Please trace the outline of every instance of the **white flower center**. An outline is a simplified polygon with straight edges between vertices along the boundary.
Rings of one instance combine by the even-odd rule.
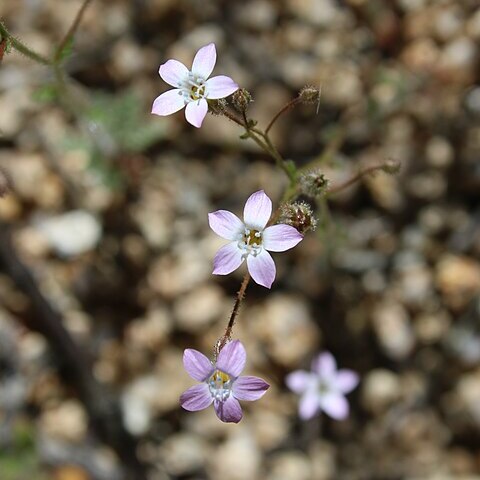
[[[208,381],[209,390],[213,398],[218,401],[225,401],[230,395],[233,382],[229,375],[217,369],[211,376]]]
[[[194,72],[189,72],[187,76],[183,80],[179,86],[180,90],[179,94],[183,96],[186,103],[200,100],[207,97],[206,84],[206,79],[200,76],[193,73]]]
[[[245,227],[244,232],[239,235],[238,247],[242,250],[242,255],[245,259],[249,254],[251,254],[256,257],[262,250],[263,232],[252,228]]]

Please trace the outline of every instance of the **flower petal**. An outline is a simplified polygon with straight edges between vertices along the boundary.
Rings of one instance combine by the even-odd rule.
[[[359,378],[358,374],[351,370],[347,369],[340,369],[337,373],[335,378],[333,382],[334,387],[336,387],[341,393],[345,394],[350,392],[355,389],[359,382]]]
[[[271,385],[267,384],[263,379],[253,376],[240,376],[233,384],[232,390],[234,395],[238,400],[242,400],[251,401],[257,400],[263,396]]]
[[[180,86],[184,79],[188,76],[189,72],[188,68],[182,63],[174,59],[170,59],[165,63],[161,65],[159,69],[159,73],[161,77],[165,82],[174,87],[180,87]]]
[[[270,289],[275,278],[276,272],[275,264],[270,254],[266,250],[262,250],[257,256],[249,255],[247,258],[247,262],[248,270],[253,279],[256,283]]]
[[[246,361],[246,352],[244,346],[239,340],[235,340],[228,343],[223,347],[218,356],[216,368],[226,373],[232,377],[237,378],[244,369]]]
[[[297,370],[287,375],[285,379],[286,384],[289,389],[298,394],[305,392],[312,384],[315,379],[312,374],[306,371],[302,370]]]
[[[217,252],[214,258],[214,268],[212,273],[216,275],[227,275],[234,271],[242,264],[244,260],[241,250],[239,249],[236,240],[220,248]]]
[[[155,99],[152,108],[151,113],[157,115],[164,116],[172,114],[180,110],[185,106],[185,102],[183,97],[180,93],[180,89],[173,89],[165,92],[159,96]]]
[[[185,349],[183,357],[183,361],[184,367],[188,374],[195,380],[200,381],[204,381],[213,373],[214,369],[213,365],[210,361],[205,355],[198,351],[193,349]]]
[[[200,128],[202,124],[208,110],[208,105],[206,99],[201,99],[198,101],[189,102],[186,107],[185,115],[188,122],[195,127]]]
[[[237,83],[232,79],[227,76],[221,75],[210,78],[206,82],[206,87],[207,97],[210,99],[220,99],[228,96],[235,92],[239,87]]]
[[[225,210],[219,210],[208,214],[208,218],[210,227],[216,234],[228,240],[238,240],[240,235],[244,232],[245,227],[242,221],[233,213]]]
[[[336,360],[330,352],[322,353],[312,361],[312,371],[316,373],[320,378],[325,379],[332,379],[336,376],[337,368]]]
[[[267,227],[263,233],[263,245],[266,250],[277,252],[282,252],[292,248],[298,244],[303,239],[303,235],[298,232],[295,228],[289,225],[280,224]]]
[[[180,403],[182,407],[186,410],[191,411],[197,411],[202,410],[208,407],[213,402],[213,398],[206,383],[202,383],[189,388],[180,396]]]
[[[270,199],[263,190],[261,190],[254,193],[248,198],[244,208],[244,221],[247,227],[259,230],[263,230],[271,216],[272,210],[272,203]]]
[[[217,415],[220,420],[224,422],[231,423],[238,423],[242,418],[243,414],[242,409],[238,401],[231,395],[227,400],[223,402],[217,401],[214,402],[214,408]]]
[[[299,405],[299,415],[302,420],[308,420],[315,416],[317,412],[318,412],[320,408],[319,403],[319,396],[315,391],[309,390],[301,397]]]
[[[204,79],[208,78],[212,72],[216,62],[216,48],[214,43],[211,43],[199,49],[194,58],[192,66],[192,72],[200,76]]]
[[[343,395],[336,393],[330,392],[320,396],[319,399],[320,408],[327,414],[331,417],[337,420],[342,420],[348,417],[349,411],[349,407],[348,403],[346,399]]]

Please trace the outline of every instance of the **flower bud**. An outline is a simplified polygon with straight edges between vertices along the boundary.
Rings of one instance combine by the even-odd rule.
[[[251,95],[245,88],[240,88],[233,94],[232,99],[233,106],[240,112],[245,112],[248,106],[253,100]]]
[[[392,174],[397,174],[400,170],[400,162],[399,162],[395,160],[389,159],[383,164],[382,169],[385,173]]]
[[[312,86],[306,86],[301,89],[299,93],[299,97],[302,103],[309,104],[315,104],[320,102],[321,92],[321,88]]]
[[[0,168],[0,198],[4,197],[12,191],[13,185],[12,181],[10,176],[6,170],[2,168]]]
[[[214,115],[221,116],[225,111],[227,106],[227,102],[226,100],[222,98],[223,99],[208,100],[209,112]]]
[[[310,230],[314,231],[317,225],[317,221],[309,204],[305,202],[296,202],[292,203],[288,203],[281,206],[281,211],[279,221],[279,223],[283,223],[294,227],[302,234],[303,234]]]
[[[312,197],[316,197],[322,195],[327,191],[329,183],[328,179],[318,170],[314,170],[309,172],[302,174],[299,180],[302,193]]]

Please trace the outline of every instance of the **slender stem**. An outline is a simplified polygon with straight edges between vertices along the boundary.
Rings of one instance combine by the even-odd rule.
[[[249,283],[250,279],[250,274],[247,272],[244,277],[240,288],[237,294],[233,309],[226,329],[224,334],[221,338],[217,343],[216,350],[216,356],[231,338],[231,334],[234,326],[236,318],[239,312],[240,306],[245,295],[246,289]]]
[[[268,134],[270,130],[281,115],[289,110],[295,106],[300,102],[300,97],[296,97],[283,106],[281,110],[277,112],[277,113],[272,119],[265,130],[265,135],[269,135]]]
[[[61,61],[62,54],[64,49],[68,42],[72,39],[76,32],[79,26],[83,16],[91,0],[85,0],[78,12],[73,22],[67,32],[58,46],[55,51],[54,57],[52,62],[57,63]]]
[[[11,35],[2,22],[0,22],[0,35],[3,39],[7,39],[10,43],[13,48],[24,55],[38,63],[48,66],[52,66],[52,62],[47,58],[28,47],[18,39]]]
[[[386,165],[382,164],[363,169],[351,178],[345,182],[337,186],[332,188],[328,191],[326,195],[329,196],[334,195],[340,192],[349,187],[358,181],[363,177],[367,175],[371,174],[379,170],[383,170]]]

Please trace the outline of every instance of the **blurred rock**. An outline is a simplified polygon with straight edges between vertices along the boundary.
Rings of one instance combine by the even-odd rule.
[[[192,333],[204,331],[207,326],[215,320],[219,318],[223,313],[227,314],[229,308],[231,308],[226,302],[221,288],[215,285],[206,284],[179,298],[175,303],[173,309],[177,324],[181,329]]]
[[[397,360],[405,359],[411,352],[415,344],[415,337],[411,327],[408,314],[405,308],[399,303],[388,301],[384,301],[375,308],[372,315],[373,325],[379,342],[385,354],[391,358]]]
[[[269,480],[308,480],[312,478],[312,471],[309,458],[303,453],[299,451],[287,451],[289,452],[279,453],[273,456],[270,461],[270,466],[268,469],[268,474],[265,478]]]
[[[361,396],[363,408],[377,415],[382,413],[400,398],[401,390],[402,386],[398,375],[391,371],[384,369],[376,369],[369,372],[366,377],[362,380],[362,387]]]
[[[58,254],[62,256],[69,257],[80,255],[95,248],[101,237],[101,226],[97,219],[87,211],[77,210],[53,217],[36,219],[35,226],[40,233],[43,234],[52,249]]]
[[[88,422],[87,415],[81,403],[76,400],[68,400],[43,412],[40,422],[42,430],[48,435],[57,439],[68,442],[79,443],[84,440],[87,430]]]
[[[299,298],[285,294],[273,294],[268,297],[264,304],[250,309],[247,313],[245,309],[244,316],[249,319],[254,330],[260,341],[265,344],[266,352],[279,364],[288,367],[292,367],[297,365],[312,352],[316,349],[319,336],[319,332],[313,323],[304,302]],[[284,347],[288,344],[288,348]]]
[[[160,456],[168,473],[175,476],[185,475],[196,471],[204,467],[208,457],[213,454],[215,458],[216,452],[210,452],[208,445],[202,438],[191,433],[178,433],[167,438],[160,446]]]
[[[446,254],[440,258],[436,266],[435,279],[436,284],[442,294],[447,305],[455,310],[459,310],[465,308],[470,301],[480,292],[480,265],[474,260],[468,257],[457,256],[450,254]]]

